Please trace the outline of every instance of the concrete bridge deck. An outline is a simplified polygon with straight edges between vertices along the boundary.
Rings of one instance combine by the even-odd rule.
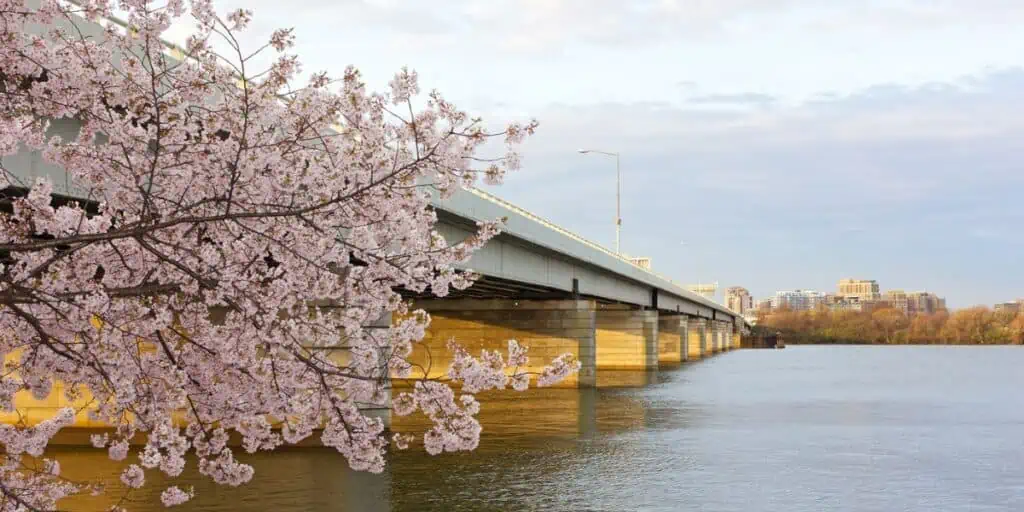
[[[744,319],[723,306],[688,290],[666,277],[641,267],[603,247],[487,192],[477,189],[458,190],[449,200],[435,199],[434,205],[439,212],[439,231],[451,241],[461,240],[470,234],[476,221],[508,218],[502,234],[474,255],[467,267],[487,277],[482,284],[486,286],[489,280],[498,280],[517,284],[508,293],[561,293],[576,296],[588,296],[602,301],[625,303],[656,310],[672,311],[705,318],[733,321],[740,325]]]

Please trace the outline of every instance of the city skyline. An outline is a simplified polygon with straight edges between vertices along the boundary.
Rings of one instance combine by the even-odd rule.
[[[614,247],[615,161],[578,155],[579,147],[621,153],[621,252],[652,257],[654,269],[681,283],[741,283],[757,297],[791,285],[823,290],[839,275],[868,275],[912,289],[942,289],[954,308],[1009,300],[1024,291],[1024,275],[1016,271],[1024,243],[1016,233],[1024,217],[1015,192],[1024,186],[1019,134],[1024,124],[1024,39],[1015,34],[1024,11],[1002,1],[925,5],[907,0],[869,8],[858,2],[732,2],[696,7],[675,1],[587,4],[577,0],[507,1],[452,0],[441,10],[394,2],[367,1],[292,5],[260,1],[222,3],[222,8],[245,6],[257,11],[251,41],[262,41],[272,26],[296,26],[297,46],[309,72],[327,68],[337,77],[350,62],[360,68],[372,88],[384,88],[392,73],[406,64],[418,72],[425,91],[438,87],[450,100],[493,124],[535,116],[542,126],[523,148],[523,167],[492,193],[607,247]],[[336,31],[337,20],[345,20],[346,31]]]
[[[908,290],[901,288],[884,288],[877,280],[846,277],[838,280],[833,292],[817,289],[795,288],[780,289],[771,294],[761,297],[752,297],[745,288],[738,286],[729,287],[726,291],[724,303],[728,308],[741,314],[745,313],[744,308],[733,306],[735,300],[742,296],[743,304],[749,304],[757,310],[776,310],[783,307],[795,310],[813,310],[823,307],[833,311],[864,311],[884,307],[889,307],[901,310],[908,315],[923,312],[930,313],[947,308],[947,297],[925,290]],[[1008,303],[1003,303],[1003,308],[1010,307]],[[1020,307],[1015,302],[1012,307]],[[1000,304],[995,304],[995,309],[999,308]]]

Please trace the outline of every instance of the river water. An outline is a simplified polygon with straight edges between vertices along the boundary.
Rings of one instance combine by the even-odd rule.
[[[507,510],[624,511],[767,511],[790,512],[847,511],[1020,511],[1024,503],[1024,349],[1013,347],[852,347],[832,346],[737,351],[655,374],[602,374],[603,384],[620,386],[595,390],[542,390],[486,397],[481,417],[485,429],[480,448],[472,453],[431,457],[419,450],[394,454],[383,475],[354,474],[346,470],[342,456],[328,450],[294,449],[248,459],[258,471],[252,482],[240,488],[219,488],[188,471],[176,483],[196,486],[197,498],[177,510],[232,511],[503,511]],[[65,472],[77,476],[104,474],[116,479],[117,467],[97,452],[72,450],[60,453]],[[147,495],[133,495],[129,510],[165,510],[158,504],[158,486]],[[72,510],[99,509],[103,501],[81,500],[65,504]],[[406,419],[394,428],[412,428]]]

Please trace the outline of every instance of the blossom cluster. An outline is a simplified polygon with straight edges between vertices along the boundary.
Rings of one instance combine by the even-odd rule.
[[[88,486],[77,485],[61,479],[60,463],[55,460],[45,458],[41,459],[41,467],[27,467],[25,456],[39,458],[44,454],[47,444],[60,429],[73,423],[75,414],[72,408],[61,408],[55,416],[31,427],[20,428],[9,424],[0,425],[0,443],[6,448],[0,459],[0,494],[0,510],[20,511],[25,510],[51,510],[57,501],[71,495],[88,490]]]
[[[424,336],[428,315],[410,310],[402,291],[439,296],[472,285],[474,275],[454,270],[500,231],[501,220],[481,222],[476,233],[461,241],[448,242],[435,228],[432,193],[445,197],[483,177],[493,183],[521,164],[515,148],[537,127],[534,121],[491,131],[433,90],[419,109],[412,107],[420,89],[415,71],[401,70],[385,92],[370,92],[356,69],[350,67],[337,79],[315,72],[299,87],[301,68],[291,30],[275,30],[264,48],[273,54],[268,69],[248,69],[255,60],[238,43],[254,15],[242,9],[220,18],[209,0],[118,0],[0,0],[0,158],[31,151],[48,168],[64,169],[75,200],[61,199],[51,178],[30,179],[22,169],[0,164],[6,193],[0,199],[0,351],[7,362],[0,384],[0,409],[14,412],[16,395],[48,396],[58,381],[66,400],[88,404],[88,416],[113,428],[92,441],[115,461],[127,461],[120,479],[129,489],[146,485],[148,471],[179,475],[191,450],[198,458],[198,470],[219,484],[240,485],[252,479],[253,468],[237,460],[228,436],[238,435],[246,452],[267,451],[311,437],[315,432],[358,470],[381,471],[388,445],[406,446],[408,437],[386,438],[381,422],[364,414],[364,406],[385,403],[390,376],[408,376],[413,345]],[[434,421],[423,440],[430,453],[474,448],[479,439],[475,390],[528,386],[524,349],[510,343],[508,358],[488,352],[477,358],[458,350],[451,376],[464,384],[458,398],[448,384],[425,380],[392,403],[396,414],[422,411]],[[7,449],[0,470],[0,491],[16,508],[45,509],[80,488],[62,481],[55,462],[39,473],[19,467],[19,454],[41,455],[56,430],[73,422],[75,411],[65,410],[39,426],[0,426],[0,440]],[[172,24],[191,18],[196,28],[180,48],[169,50],[162,37]],[[540,385],[567,376],[576,366],[564,356],[542,372]],[[165,505],[181,504],[193,493],[173,486],[160,493]],[[504,156],[484,159],[474,156],[492,139],[504,147]],[[103,22],[116,10],[123,14],[125,26]],[[134,451],[127,442],[139,434],[146,444]]]

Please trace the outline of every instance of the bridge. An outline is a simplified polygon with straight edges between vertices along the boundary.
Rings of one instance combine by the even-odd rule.
[[[569,231],[479,189],[461,189],[448,199],[434,198],[433,205],[438,214],[437,230],[450,242],[461,241],[473,232],[477,221],[507,218],[504,231],[472,256],[464,268],[482,276],[473,286],[442,298],[406,293],[416,308],[422,308],[433,316],[422,346],[427,349],[414,352],[414,359],[429,377],[444,373],[448,366],[446,342],[453,337],[473,353],[485,349],[505,351],[508,339],[516,339],[530,347],[531,360],[538,366],[527,371],[538,371],[543,363],[560,354],[571,352],[583,364],[580,372],[560,385],[576,387],[601,387],[600,377],[616,370],[654,370],[665,365],[675,365],[739,347],[741,335],[750,329],[742,317],[722,306]],[[23,151],[3,158],[3,165],[28,185],[38,176],[50,177],[56,194],[66,197],[84,197],[63,170],[44,161],[39,152]],[[51,417],[63,399],[58,392],[43,400],[18,400],[18,407],[32,423]],[[76,122],[64,119],[52,121],[51,133],[69,138],[79,130]],[[116,20],[101,20],[99,25],[83,21],[81,31],[94,35]],[[6,415],[0,415],[0,422],[12,420]],[[86,420],[81,426],[95,427]]]
[[[580,374],[566,385],[585,387],[599,385],[598,376],[602,370],[656,370],[659,366],[678,364],[739,347],[740,336],[750,327],[741,316],[655,272],[639,266],[605,248],[480,189],[462,189],[446,200],[434,199],[433,204],[439,215],[438,231],[453,243],[470,236],[477,221],[507,218],[503,232],[477,252],[464,267],[482,276],[472,287],[443,299],[413,296],[414,304],[432,314],[432,320],[425,342],[432,359],[415,361],[439,375],[446,366],[444,344],[453,337],[471,349],[498,349],[513,337],[527,345],[537,363],[564,352],[572,352],[582,363]]]
[[[740,335],[749,328],[742,316],[666,278],[569,231],[480,189],[460,189],[444,201],[436,193],[432,202],[438,214],[437,230],[452,244],[473,234],[477,221],[507,218],[503,232],[474,254],[464,268],[482,276],[473,286],[440,300],[427,295],[406,294],[416,306],[429,312],[433,318],[425,342],[426,350],[415,363],[431,368],[430,377],[447,371],[446,341],[453,337],[471,349],[504,349],[508,339],[516,339],[528,345],[536,363],[570,351],[583,363],[578,377],[566,381],[567,385],[587,387],[597,385],[596,375],[599,370],[656,370],[660,365],[681,363],[739,347]],[[3,158],[4,166],[27,185],[42,175],[53,180],[56,194],[73,197],[84,195],[70,181],[67,172],[43,160],[39,152],[23,151]],[[55,120],[50,131],[68,138],[78,131],[77,123],[69,120]]]
[[[740,335],[749,327],[742,316],[660,275],[487,192],[473,188],[459,190],[444,201],[436,193],[432,202],[438,214],[437,230],[452,244],[466,238],[475,231],[476,222],[507,218],[503,232],[477,252],[464,267],[482,276],[473,286],[443,299],[408,294],[410,299],[433,316],[426,343],[430,357],[416,362],[438,374],[447,367],[445,344],[452,336],[473,349],[497,349],[512,337],[528,344],[536,362],[570,351],[582,362],[583,368],[571,386],[594,386],[598,370],[653,370],[661,364],[675,364],[738,347]],[[38,176],[50,177],[56,193],[67,197],[84,197],[63,170],[43,160],[39,152],[23,151],[3,158],[4,166],[27,185]],[[64,119],[52,121],[51,132],[70,139],[79,130],[76,122]]]

